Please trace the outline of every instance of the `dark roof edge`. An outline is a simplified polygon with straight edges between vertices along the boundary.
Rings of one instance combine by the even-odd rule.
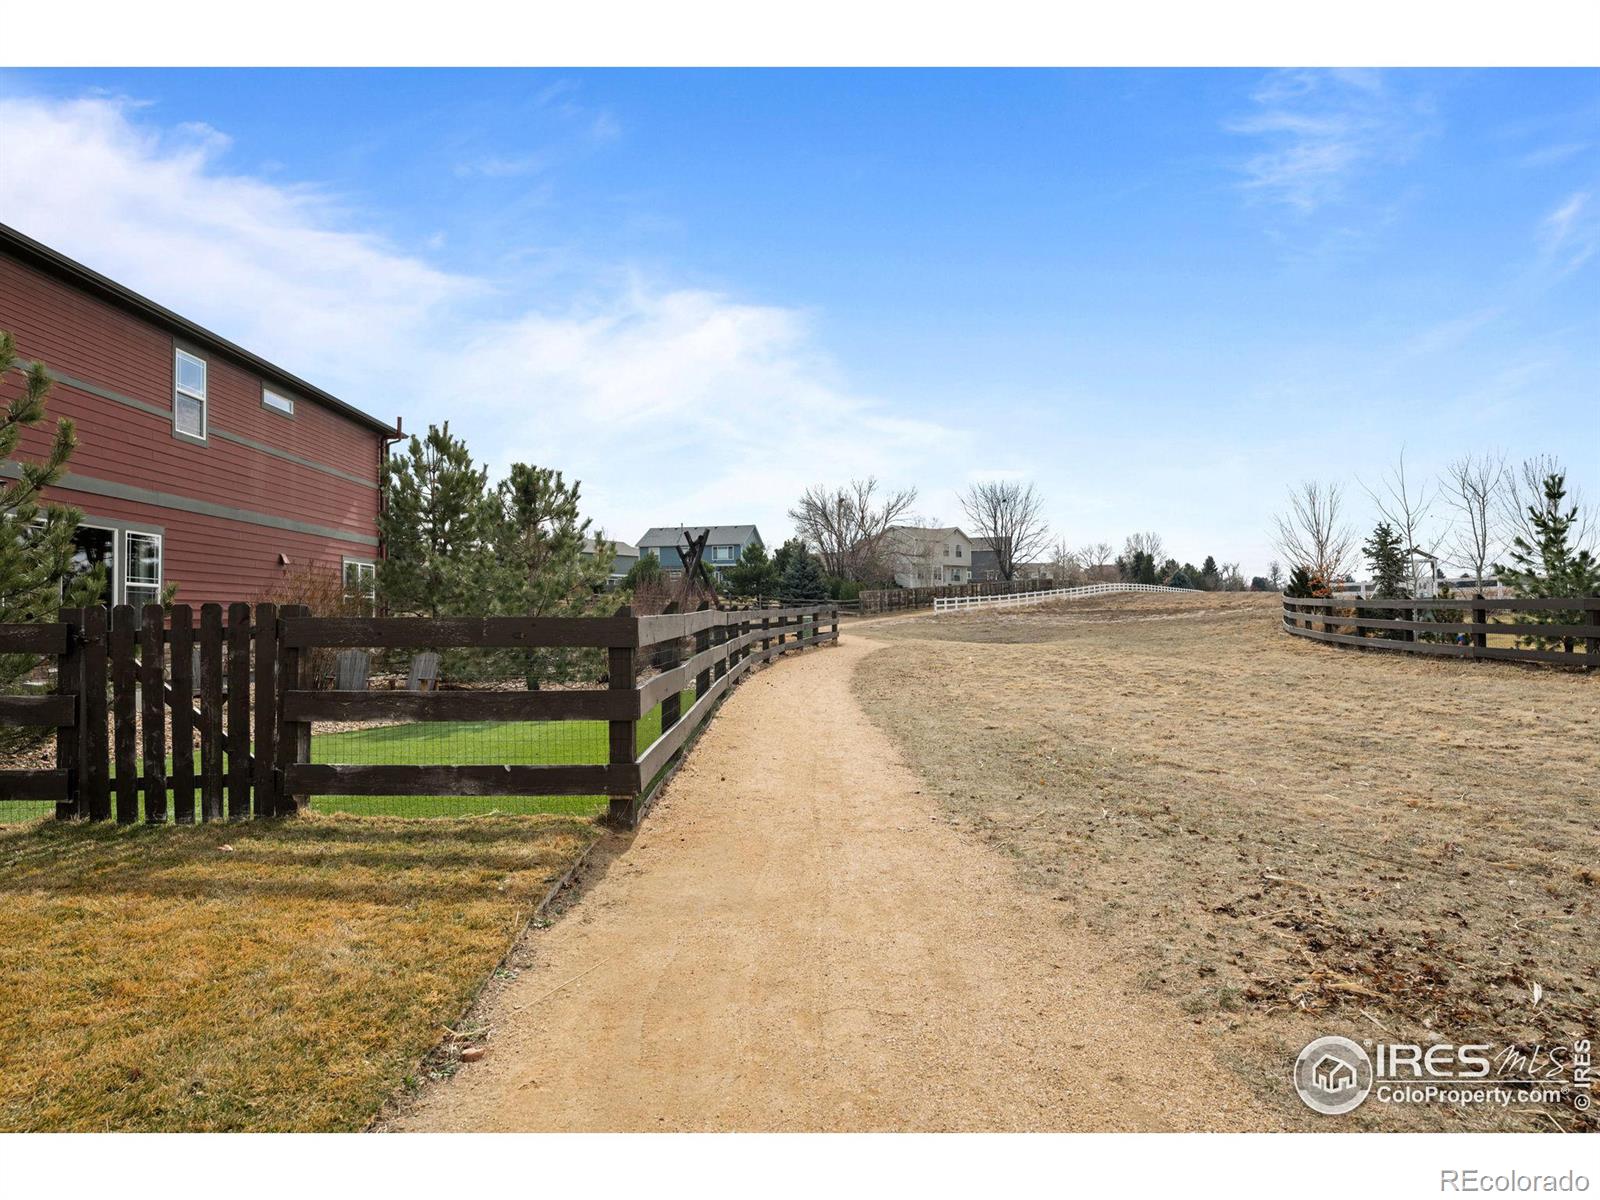
[[[395,434],[396,428],[351,405],[253,353],[4,224],[0,222],[0,247],[36,268],[197,343],[210,347],[273,382],[376,431]]]

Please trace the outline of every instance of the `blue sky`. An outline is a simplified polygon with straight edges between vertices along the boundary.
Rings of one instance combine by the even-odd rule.
[[[8,132],[0,218],[409,429],[446,418],[495,469],[522,457],[581,477],[590,511],[611,535],[631,540],[652,523],[757,521],[771,542],[788,534],[784,512],[803,485],[867,473],[920,490],[922,516],[960,521],[955,493],[971,479],[1016,474],[1038,482],[1058,533],[1072,546],[1154,529],[1179,558],[1237,560],[1254,573],[1271,557],[1270,520],[1289,484],[1308,476],[1345,482],[1357,524],[1371,523],[1357,480],[1373,481],[1404,444],[1411,469],[1427,473],[1466,450],[1557,453],[1594,493],[1600,477],[1600,73],[1572,71],[1315,72],[1247,71],[136,71],[0,72],[0,127]]]

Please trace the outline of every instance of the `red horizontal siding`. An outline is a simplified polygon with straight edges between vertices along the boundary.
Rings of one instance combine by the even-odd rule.
[[[156,414],[59,381],[52,387],[45,424],[22,434],[21,455],[36,458],[47,451],[57,417],[75,421],[79,445],[68,468],[70,474],[375,538],[382,435],[300,395],[292,419],[262,407],[260,377],[203,347],[191,347],[207,358],[209,442],[200,446],[173,436],[170,413]],[[172,408],[174,340],[168,331],[0,254],[0,328],[14,334],[22,361],[41,360],[57,373],[163,410]],[[297,564],[314,560],[336,566],[342,557],[376,559],[377,547],[311,533],[295,532],[158,505],[57,489],[49,497],[98,515],[165,529],[165,577],[180,584],[180,598],[190,603],[254,598],[281,580],[280,552]],[[362,484],[218,436],[221,430],[364,480]],[[0,382],[0,403],[18,394],[21,379],[15,373]]]
[[[176,600],[193,605],[209,602],[253,601],[276,594],[275,588],[310,563],[338,570],[345,558],[373,561],[376,549],[302,533],[239,525],[235,522],[135,503],[53,489],[52,499],[82,508],[89,524],[97,517],[126,522],[137,527],[163,529],[163,583],[178,585]],[[280,564],[279,553],[289,557],[289,566]]]

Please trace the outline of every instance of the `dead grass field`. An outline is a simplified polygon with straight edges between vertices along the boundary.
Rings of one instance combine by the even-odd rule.
[[[1345,650],[1297,640],[1277,630],[1276,596],[1111,596],[1007,613],[915,618],[861,627],[858,635],[893,643],[864,662],[857,687],[868,710],[901,744],[954,816],[1015,857],[1026,880],[1059,900],[1061,919],[1086,926],[1139,972],[1141,984],[1176,999],[1249,1088],[1304,1128],[1328,1128],[1295,1101],[1287,1077],[1295,1052],[1314,1036],[1549,1046],[1600,1032],[1600,676]],[[1594,1128],[1572,1112],[1368,1104],[1340,1123],[1353,1128]]]
[[[364,1127],[466,1008],[547,890],[595,837],[594,823],[576,818],[494,816],[420,821],[309,815],[293,821],[159,828],[41,822],[0,831],[0,1130],[350,1130]]]

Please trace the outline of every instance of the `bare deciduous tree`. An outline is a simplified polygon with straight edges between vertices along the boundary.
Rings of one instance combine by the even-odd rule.
[[[1157,567],[1163,563],[1166,557],[1162,538],[1154,532],[1145,532],[1131,535],[1125,539],[1124,558],[1132,562],[1136,553],[1146,554]]]
[[[807,489],[789,515],[800,537],[815,549],[829,574],[853,581],[882,579],[889,568],[884,540],[885,532],[908,514],[918,495],[914,487],[878,495],[878,481],[871,477],[836,487],[817,485]]]
[[[1076,552],[1076,557],[1082,568],[1087,582],[1110,582],[1115,576],[1115,569],[1113,565],[1114,548],[1110,543],[1100,542],[1085,545]]]
[[[1567,474],[1558,457],[1546,453],[1527,458],[1514,470],[1508,468],[1500,495],[1500,511],[1504,541],[1520,536],[1531,545],[1538,545],[1540,535],[1534,526],[1530,510],[1544,512],[1548,507],[1544,486],[1545,479],[1552,474]],[[1584,501],[1582,490],[1568,478],[1565,504],[1578,510],[1578,520],[1569,533],[1569,544],[1573,552],[1596,549],[1597,530],[1593,511]]]
[[[1393,526],[1403,542],[1409,568],[1412,596],[1431,594],[1431,582],[1425,587],[1424,580],[1432,581],[1442,536],[1430,526],[1429,515],[1438,496],[1437,489],[1431,493],[1426,482],[1419,483],[1406,475],[1405,450],[1401,449],[1396,466],[1382,475],[1377,488],[1361,483],[1383,520]]]
[[[1056,587],[1077,586],[1085,581],[1085,568],[1078,553],[1070,549],[1064,539],[1058,538],[1053,545],[1050,552],[1052,568],[1052,578]]]
[[[1290,491],[1289,512],[1275,516],[1275,545],[1293,567],[1303,567],[1314,576],[1328,583],[1346,574],[1356,548],[1356,537],[1342,516],[1342,493],[1337,484],[1307,481]]]
[[[1454,560],[1471,571],[1474,580],[1483,581],[1503,545],[1503,498],[1507,469],[1503,455],[1486,453],[1480,456],[1469,453],[1449,464],[1441,483],[1441,494],[1456,517],[1446,546]]]
[[[1031,561],[1048,543],[1049,529],[1043,514],[1043,500],[1031,482],[999,480],[973,483],[959,499],[975,535],[989,539],[1003,580],[1012,580],[1018,563]]]

